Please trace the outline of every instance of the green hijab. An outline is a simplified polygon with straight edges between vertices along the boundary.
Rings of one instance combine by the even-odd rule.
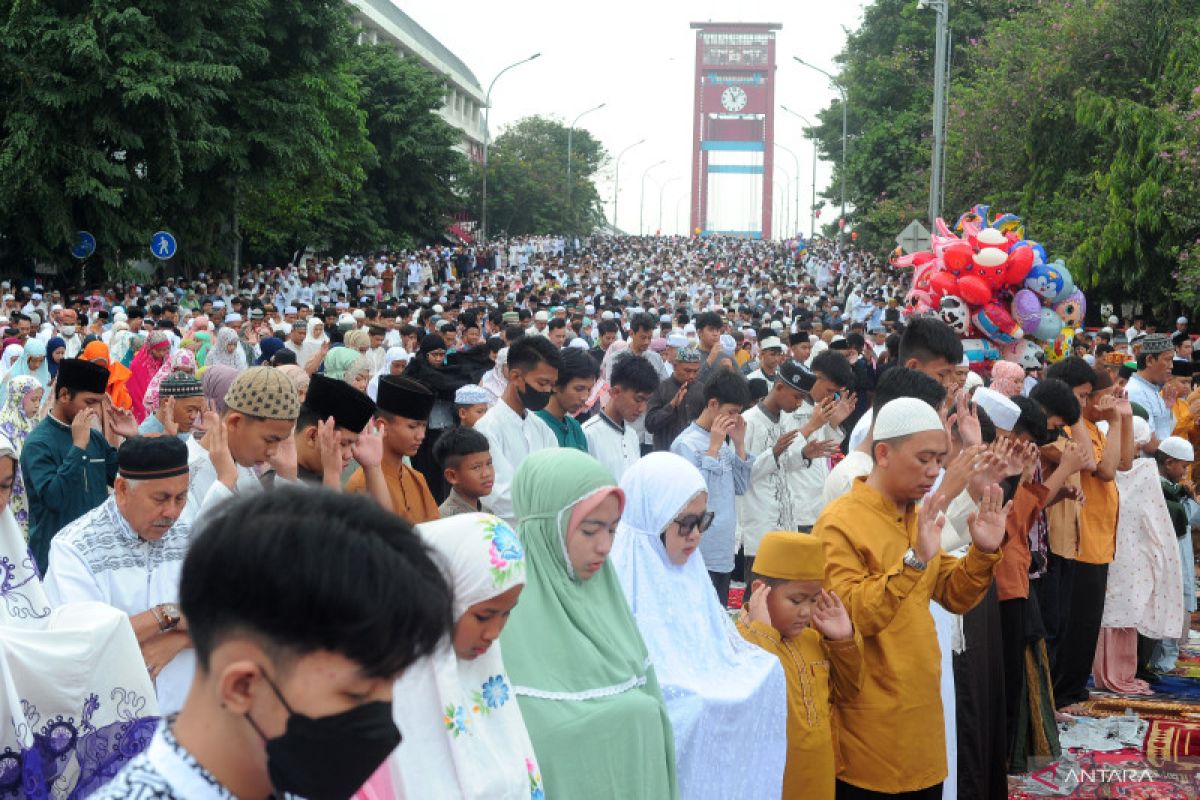
[[[329,378],[337,380],[342,380],[348,368],[358,360],[361,354],[353,348],[344,346],[332,348],[324,358],[324,375]]]
[[[572,448],[538,450],[523,461],[513,478],[512,494],[519,535],[526,551],[527,585],[501,637],[505,662],[542,769],[547,798],[677,798],[673,740],[670,724],[648,653],[612,566],[607,562],[586,582],[573,576],[565,550],[566,529],[574,506],[584,499],[617,485],[610,472],[592,457]]]

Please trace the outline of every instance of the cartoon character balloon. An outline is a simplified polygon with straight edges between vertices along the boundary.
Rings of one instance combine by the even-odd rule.
[[[1054,304],[1053,308],[1060,318],[1064,325],[1073,329],[1080,326],[1086,312],[1086,301],[1083,292],[1076,287],[1066,298]]]
[[[1034,265],[1023,282],[1023,286],[1046,300],[1052,300],[1062,292],[1065,286],[1064,273],[1058,269],[1056,265]]]
[[[970,333],[970,310],[966,302],[961,298],[951,295],[947,295],[941,298],[939,309],[939,317],[961,337],[967,337]]]
[[[1050,343],[1058,336],[1062,328],[1062,320],[1052,309],[1043,307],[1039,311],[1040,318],[1038,324],[1033,332],[1034,336],[1040,341]]]
[[[972,320],[982,333],[990,340],[1000,345],[1013,343],[1023,337],[1023,332],[1020,326],[1000,303],[994,301],[988,303],[973,314]]]

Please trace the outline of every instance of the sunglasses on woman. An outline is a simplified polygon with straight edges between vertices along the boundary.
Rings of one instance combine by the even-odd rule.
[[[703,534],[711,525],[715,516],[715,512],[707,511],[698,515],[692,515],[672,520],[679,528],[678,534],[682,537],[686,538],[690,536],[693,530]]]

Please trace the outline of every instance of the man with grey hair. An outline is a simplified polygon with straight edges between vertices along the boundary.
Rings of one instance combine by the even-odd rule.
[[[178,609],[179,576],[190,539],[191,526],[179,520],[188,498],[188,447],[175,436],[136,437],[125,440],[118,452],[118,471],[112,495],[102,504],[65,527],[52,540],[44,587],[49,601],[56,606],[74,602],[98,601],[127,613],[151,679],[155,681],[160,708],[164,716],[180,710],[192,680],[195,664],[186,623]]]

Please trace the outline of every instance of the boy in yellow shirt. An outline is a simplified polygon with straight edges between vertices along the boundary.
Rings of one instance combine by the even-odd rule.
[[[761,542],[752,567],[752,598],[738,620],[739,633],[748,641],[778,656],[784,669],[788,688],[787,754],[782,797],[833,800],[836,773],[830,709],[834,698],[849,699],[858,694],[862,679],[862,641],[854,629],[846,610],[837,596],[823,589],[825,562],[823,543],[805,533],[776,531],[767,533]]]

